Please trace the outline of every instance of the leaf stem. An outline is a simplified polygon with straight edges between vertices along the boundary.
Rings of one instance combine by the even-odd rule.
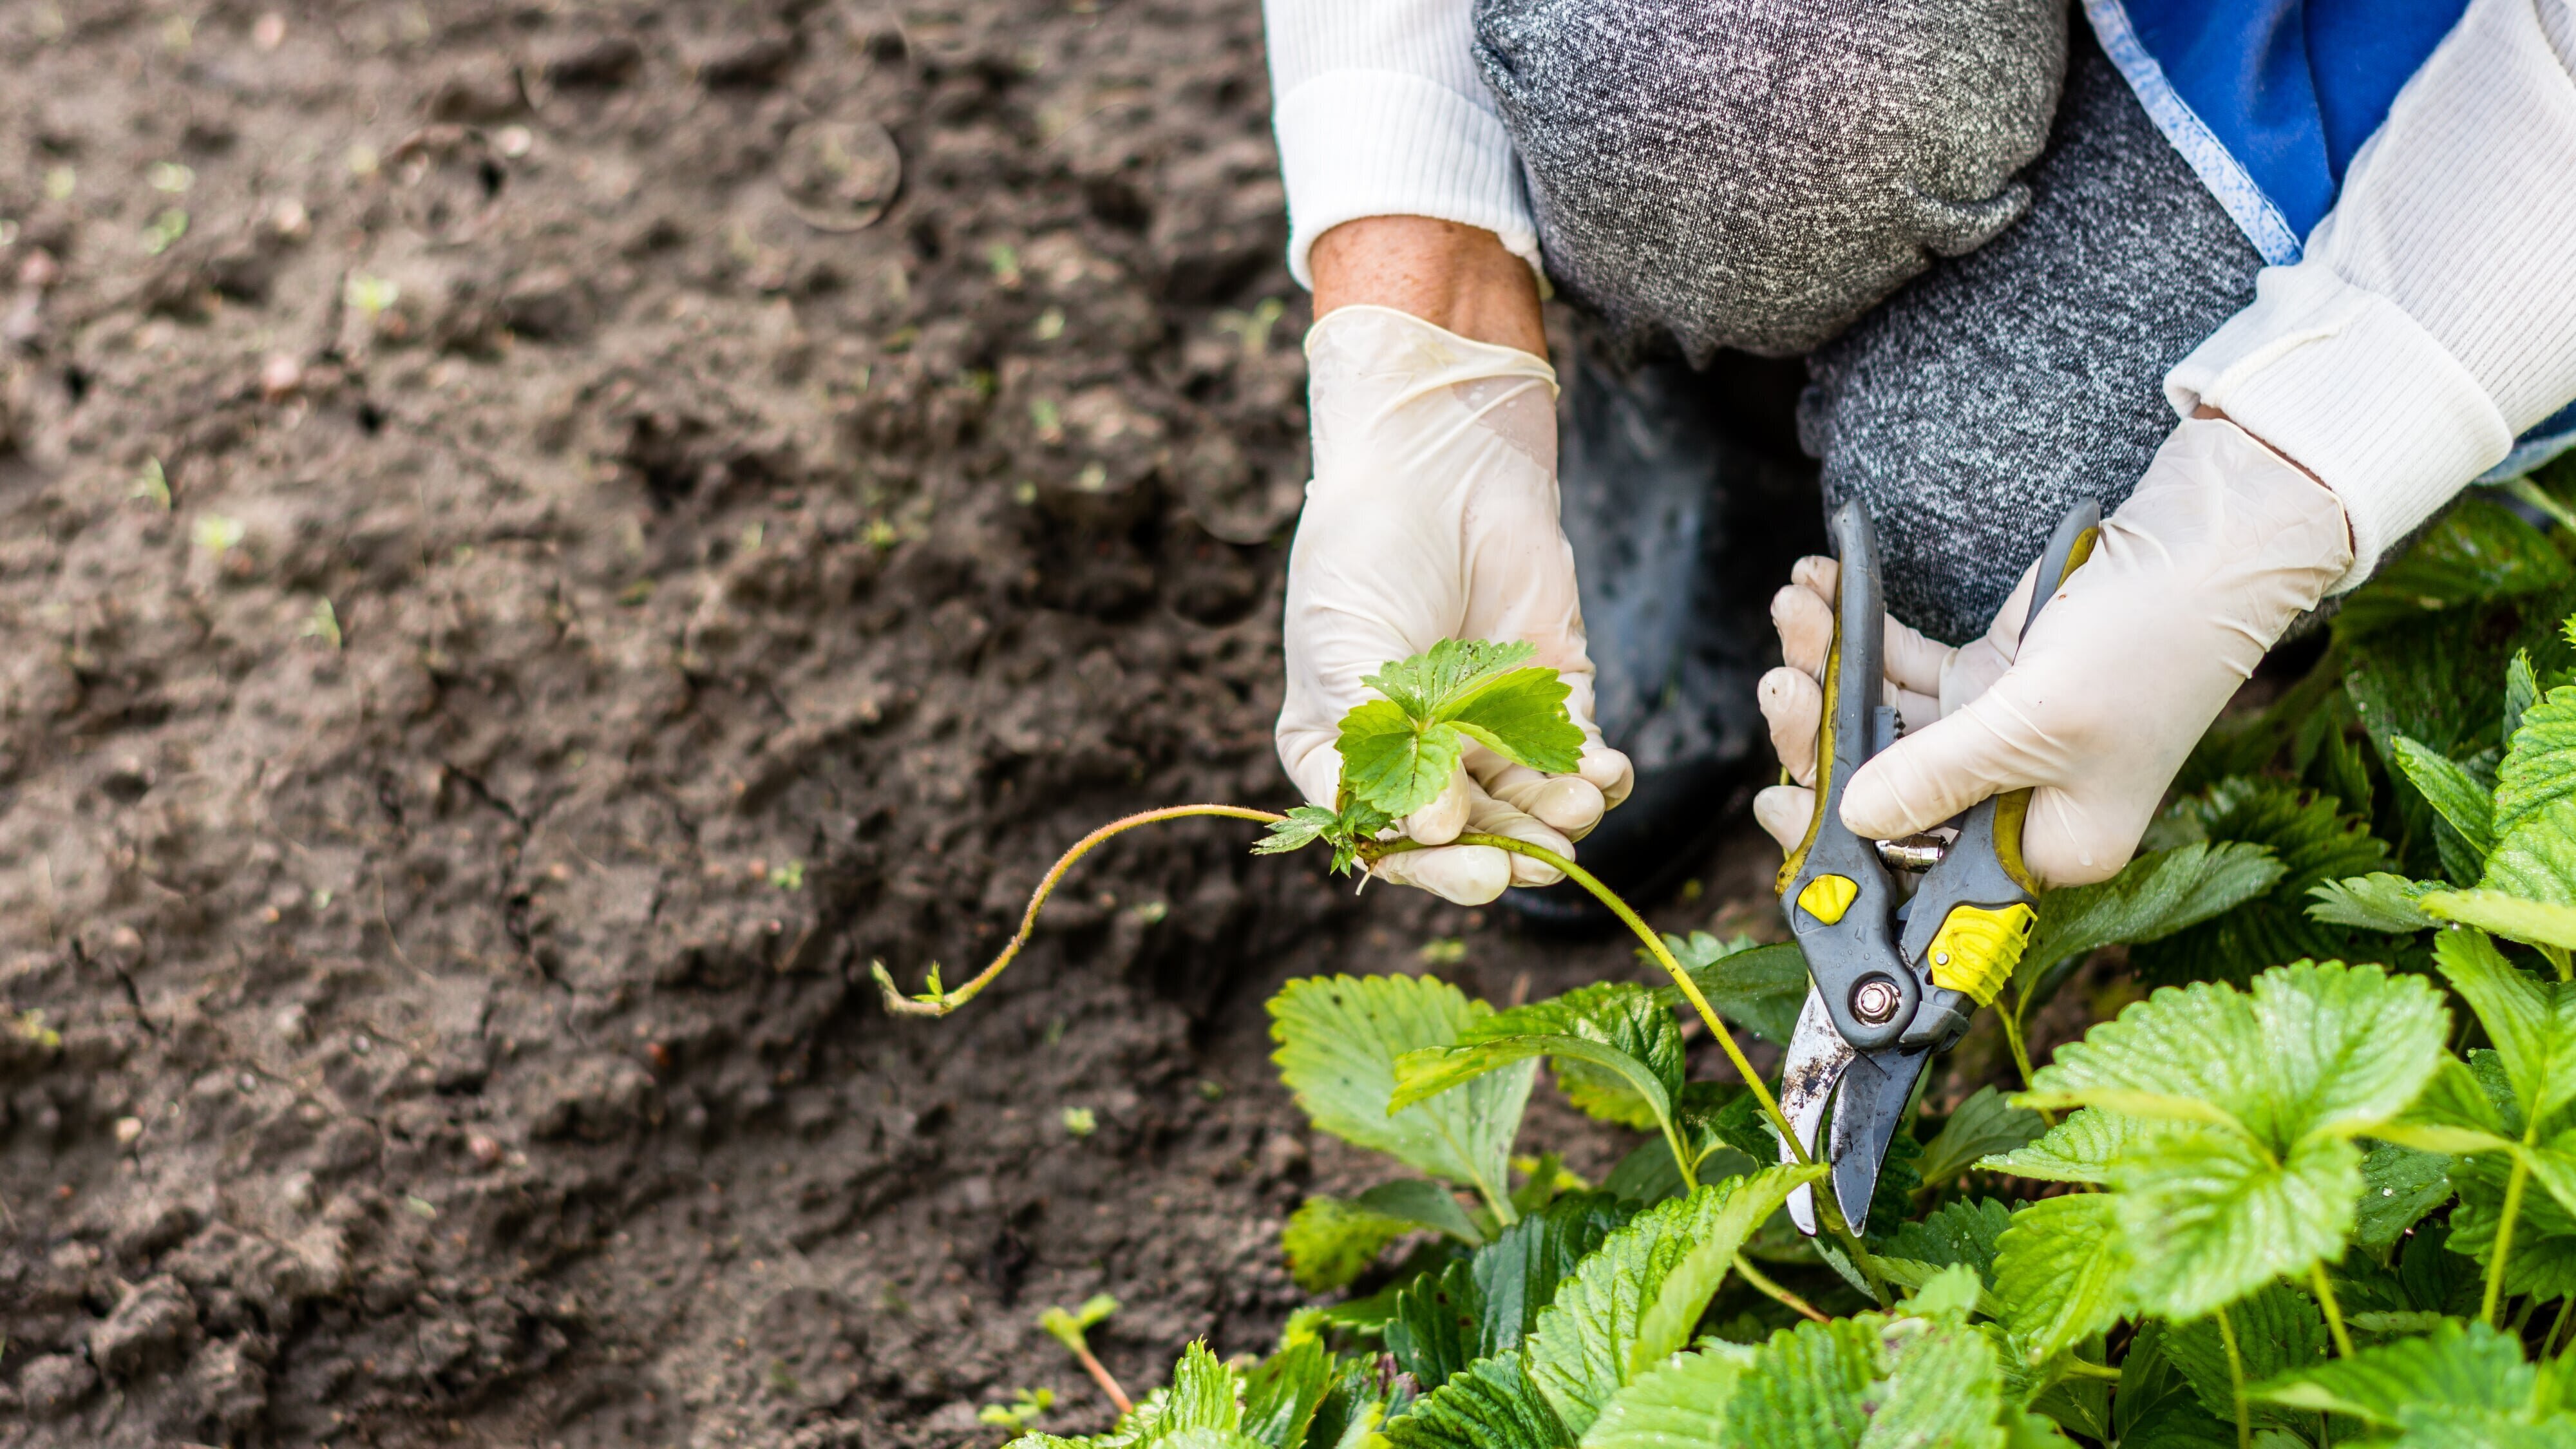
[[[2242,1364],[2237,1338],[2228,1311],[2222,1307],[2216,1312],[2230,1374],[2235,1424],[2239,1449],[2251,1449],[2250,1420]]]
[[[2563,1301],[2561,1310],[2543,1346],[2543,1354],[2564,1353],[2566,1346],[2566,1337],[2572,1315],[2576,1315],[2576,1296],[2570,1296]]]
[[[2121,1370],[2106,1365],[2096,1364],[2077,1358],[2069,1358],[2064,1365],[2064,1371],[2069,1376],[2116,1383],[2122,1379]]]
[[[1816,1323],[1830,1323],[1831,1319],[1804,1299],[1759,1271],[1740,1251],[1733,1258],[1733,1267],[1753,1288]]]
[[[1673,1154],[1678,1174],[1685,1194],[1696,1189],[1698,1185],[1696,1174],[1696,1161],[1687,1149],[1678,1132],[1677,1125],[1668,1117],[1658,1119],[1669,1149]]]
[[[1508,837],[1473,832],[1459,835],[1452,844],[1490,847],[1530,858],[1558,870],[1591,893],[1633,931],[1656,961],[1664,968],[1715,1038],[1801,1166],[1812,1160],[1791,1129],[1777,1101],[1691,977],[1648,923],[1627,903],[1601,881],[1572,860],[1540,846]],[[1389,843],[1384,849],[1366,853],[1373,859],[1422,847],[1409,840]]]
[[[1772,1093],[1691,977],[1652,928],[1624,899],[1572,860],[1544,847],[1505,836],[1471,832],[1456,837],[1452,844],[1489,847],[1530,858],[1556,869],[1597,898],[1630,928],[1687,999],[1723,1049],[1798,1165],[1809,1165],[1814,1160],[1790,1126]],[[1846,1247],[1884,1305],[1893,1301],[1884,1279],[1830,1191],[1813,1194],[1822,1209],[1821,1218]],[[1362,853],[1371,866],[1381,857],[1423,847],[1417,842],[1402,839]]]
[[[2312,1265],[2312,1285],[2336,1346],[2338,1357],[2351,1358],[2355,1352],[2324,1264],[2321,1260]]]
[[[1196,816],[1237,819],[1266,824],[1277,823],[1286,817],[1275,813],[1224,804],[1195,804],[1151,810],[1113,820],[1084,836],[1059,857],[1033,892],[1017,932],[990,964],[968,982],[943,992],[926,992],[917,997],[905,997],[882,962],[873,960],[869,969],[881,988],[886,1009],[895,1015],[943,1017],[972,999],[1010,964],[1030,937],[1044,903],[1071,866],[1083,856],[1115,835],[1145,824]]]
[[[2020,1073],[2025,1091],[2036,1090],[2032,1085],[2034,1069],[2028,1053],[2021,1017],[2028,1004],[2026,996],[2016,992],[2010,1010],[1998,1011],[2007,1039],[2008,1047]],[[2058,1122],[2052,1111],[2042,1108],[2037,1111],[2044,1123],[2052,1129]]]
[[[2526,476],[2512,480],[2504,485],[2505,492],[2544,513],[2560,526],[2576,533],[2576,514],[2571,514],[2567,506],[2548,493]]]
[[[2567,948],[2543,943],[2535,943],[2536,948],[2552,965],[2560,982],[2565,983],[2576,979],[2576,961],[2571,961],[2571,953]]]
[[[1072,1351],[1079,1362],[1103,1393],[1116,1408],[1122,1417],[1133,1412],[1134,1405],[1114,1378],[1097,1357],[1086,1347],[1074,1347]]]
[[[2516,1151],[2508,1177],[2484,1289],[2481,1318],[2490,1327],[2496,1327],[2506,1265],[2529,1173],[2527,1151]],[[2537,1119],[2527,1127],[2524,1145],[2527,1150],[2536,1141]]]

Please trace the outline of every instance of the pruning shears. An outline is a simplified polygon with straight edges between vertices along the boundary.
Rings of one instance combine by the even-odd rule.
[[[1809,966],[1811,985],[1786,1055],[1779,1105],[1810,1156],[1829,1163],[1837,1204],[1855,1230],[1864,1222],[1888,1147],[1933,1055],[1954,1043],[2012,975],[2033,930],[2039,886],[2023,862],[2020,845],[2031,792],[2019,790],[1988,798],[1954,820],[1955,839],[1926,834],[1899,841],[1866,840],[1842,825],[1840,808],[1846,783],[1865,761],[1896,742],[1902,723],[1883,699],[1883,597],[1873,526],[1855,500],[1836,511],[1830,528],[1839,563],[1834,641],[1826,664],[1814,814],[1806,836],[1778,873],[1783,912]],[[2085,561],[2099,534],[2100,509],[2088,499],[2061,521],[2044,552],[2024,634],[2068,575]],[[1809,1237],[1818,1231],[1812,1189],[1802,1184],[1787,1200],[1792,1220]],[[1818,1156],[1815,1139],[1831,1104],[1829,1148]]]

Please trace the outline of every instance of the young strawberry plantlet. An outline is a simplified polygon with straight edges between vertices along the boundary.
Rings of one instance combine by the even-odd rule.
[[[1123,1414],[1133,1411],[1133,1403],[1088,1346],[1087,1331],[1105,1321],[1120,1308],[1118,1300],[1106,1294],[1096,1294],[1072,1311],[1053,1305],[1040,1314],[1039,1326],[1062,1345],[1088,1373],[1108,1400]]]
[[[1536,652],[1529,644],[1442,640],[1424,654],[1389,664],[1363,681],[1386,697],[1356,706],[1342,721],[1340,795],[1335,807],[1298,806],[1284,815],[1231,805],[1187,805],[1142,812],[1104,825],[1076,842],[1041,879],[1010,942],[979,974],[955,988],[943,989],[937,964],[929,969],[925,990],[907,998],[880,961],[870,964],[889,1012],[940,1017],[969,1001],[1004,970],[1023,948],[1048,897],[1071,865],[1109,838],[1147,823],[1203,816],[1257,821],[1271,827],[1253,853],[1282,855],[1320,842],[1330,848],[1335,873],[1369,869],[1388,855],[1419,848],[1414,841],[1383,839],[1393,821],[1430,804],[1448,784],[1471,742],[1528,767],[1562,773],[1577,768],[1583,737],[1564,706],[1570,689],[1553,669],[1526,663]],[[1591,1003],[1604,1013],[1632,1012],[1627,1028],[1581,1010],[1557,1012],[1554,1031],[1507,1027],[1478,1054],[1433,1072],[1427,1059],[1416,1063],[1424,1093],[1491,1068],[1465,1066],[1546,1054],[1609,1075],[1663,1126],[1685,1185],[1692,1181],[1693,1162],[1672,1125],[1671,1090],[1678,1086],[1679,1041],[1641,1038],[1636,1001]],[[1595,895],[1635,932],[1702,1019],[1785,1140],[1791,1138],[1778,1105],[1688,971],[1634,910],[1576,863],[1538,845],[1470,831],[1456,843],[1497,848],[1551,865]],[[1513,1219],[1496,1181],[1479,1178],[1474,1185],[1503,1224]],[[1627,1047],[1669,1052],[1670,1061],[1649,1067]],[[1552,1038],[1555,1047],[1505,1045]]]

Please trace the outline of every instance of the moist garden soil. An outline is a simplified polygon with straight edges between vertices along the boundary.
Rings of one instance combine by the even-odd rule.
[[[1638,970],[1624,945],[1537,942],[1479,914],[1245,855],[1252,829],[1203,821],[1124,837],[1079,870],[1022,965],[949,1022],[889,1019],[866,970],[969,972],[1003,939],[1046,862],[1095,823],[1155,803],[1288,803],[1270,746],[1281,564],[1305,471],[1301,294],[1287,277],[1257,9],[1246,0],[1032,3],[192,3],[15,0],[0,7],[0,1144],[0,1445],[994,1444],[977,1407],[1047,1385],[1058,1433],[1104,1428],[1110,1409],[1033,1319],[1101,1291],[1126,1304],[1093,1341],[1135,1389],[1201,1334],[1222,1354],[1265,1348],[1294,1304],[1276,1233],[1308,1191],[1363,1186],[1366,1163],[1309,1134],[1268,1067],[1263,998],[1292,973],[1431,969],[1497,1001]],[[1738,838],[1662,924],[1767,923],[1764,851]],[[1627,1145],[1546,1094],[1533,1130],[1596,1175]]]

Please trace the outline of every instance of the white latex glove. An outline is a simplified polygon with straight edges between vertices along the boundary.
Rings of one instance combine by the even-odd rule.
[[[1459,773],[1435,802],[1398,823],[1405,836],[1437,847],[1386,857],[1375,873],[1468,905],[1489,903],[1510,885],[1552,885],[1560,872],[1491,847],[1444,846],[1465,830],[1504,835],[1566,854],[1632,786],[1628,759],[1601,743],[1571,550],[1558,522],[1554,373],[1544,359],[1515,349],[1479,343],[1387,307],[1342,306],[1308,332],[1314,475],[1290,556],[1284,615],[1286,693],[1275,736],[1282,763],[1308,802],[1331,807],[1338,791],[1340,719],[1355,705],[1379,695],[1360,680],[1445,638],[1530,642],[1571,688],[1566,708],[1587,739],[1578,773],[1547,776],[1471,745]]]
[[[1889,619],[1886,646],[1887,700],[1901,707],[1908,734],[1853,775],[1843,796],[1842,821],[1865,838],[1893,839],[1936,826],[1989,795],[2036,786],[2023,837],[2024,859],[2044,883],[2070,886],[2109,878],[2128,861],[2180,764],[2267,650],[2351,566],[2351,538],[2343,507],[2326,487],[2229,421],[2185,420],[2162,446],[2131,497],[2105,523],[2097,546],[2023,637],[2035,562],[1980,641],[1951,650]],[[1775,786],[1756,797],[1756,819],[1789,850],[1802,839],[1811,815],[1822,671],[1832,632],[1833,561],[1806,559],[1773,603],[1788,665],[1765,676],[1758,691],[1776,746],[1798,786]]]

